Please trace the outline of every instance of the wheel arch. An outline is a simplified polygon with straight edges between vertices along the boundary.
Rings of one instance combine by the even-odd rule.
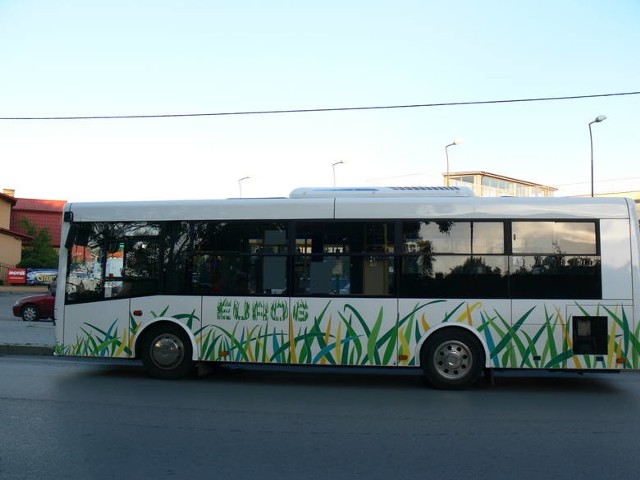
[[[490,354],[486,341],[480,336],[477,330],[467,325],[461,324],[447,324],[445,323],[429,329],[417,344],[415,353],[416,363],[417,366],[422,367],[422,351],[425,344],[432,335],[445,329],[450,330],[461,330],[472,334],[477,339],[481,346],[484,354],[484,368],[491,368],[490,358],[489,354]]]
[[[177,326],[182,329],[189,339],[192,347],[192,360],[196,362],[199,358],[198,347],[195,337],[190,329],[184,324],[171,317],[158,317],[160,318],[155,318],[151,321],[144,324],[140,330],[136,335],[132,354],[134,358],[139,359],[141,350],[139,347],[145,336],[149,332],[164,325],[172,324],[172,325]]]

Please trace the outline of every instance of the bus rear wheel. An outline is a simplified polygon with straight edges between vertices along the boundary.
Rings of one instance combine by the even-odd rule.
[[[431,336],[426,342],[422,349],[421,356],[421,362],[426,379],[433,387],[443,389],[461,389],[468,388],[477,382],[482,372],[484,363],[484,351],[478,339],[471,333],[465,330],[457,329],[442,329]]]
[[[142,361],[150,376],[161,379],[177,379],[184,378],[193,370],[194,364],[192,357],[192,346],[190,340],[186,334],[179,326],[171,324],[164,324],[154,327],[145,334],[141,342],[142,350]]]

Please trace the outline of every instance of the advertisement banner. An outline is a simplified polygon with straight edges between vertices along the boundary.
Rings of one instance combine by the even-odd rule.
[[[53,269],[35,269],[28,268],[26,275],[26,283],[29,285],[48,285],[56,280],[57,276],[57,270]]]

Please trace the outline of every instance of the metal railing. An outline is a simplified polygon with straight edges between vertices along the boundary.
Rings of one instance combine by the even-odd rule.
[[[11,265],[0,262],[0,283],[5,285],[8,281],[8,272],[9,268],[14,268],[15,266],[16,265]]]

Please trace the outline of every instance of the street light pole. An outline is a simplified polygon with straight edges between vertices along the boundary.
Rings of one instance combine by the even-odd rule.
[[[593,147],[593,143],[592,130],[591,125],[594,123],[599,123],[605,120],[607,117],[603,115],[599,115],[592,121],[588,124],[590,137],[590,146],[591,168],[591,197],[594,197],[594,166]]]
[[[459,145],[461,142],[461,140],[455,140],[449,144],[445,146],[446,166],[446,185],[448,188],[449,184],[449,171],[450,173],[449,167],[449,163],[448,148],[451,146]]]
[[[333,185],[335,188],[336,184],[335,167],[337,165],[344,164],[345,162],[341,160],[332,164],[333,180]]]
[[[239,194],[239,198],[242,198],[242,182],[250,178],[249,176],[246,176],[239,179],[238,178]]]

